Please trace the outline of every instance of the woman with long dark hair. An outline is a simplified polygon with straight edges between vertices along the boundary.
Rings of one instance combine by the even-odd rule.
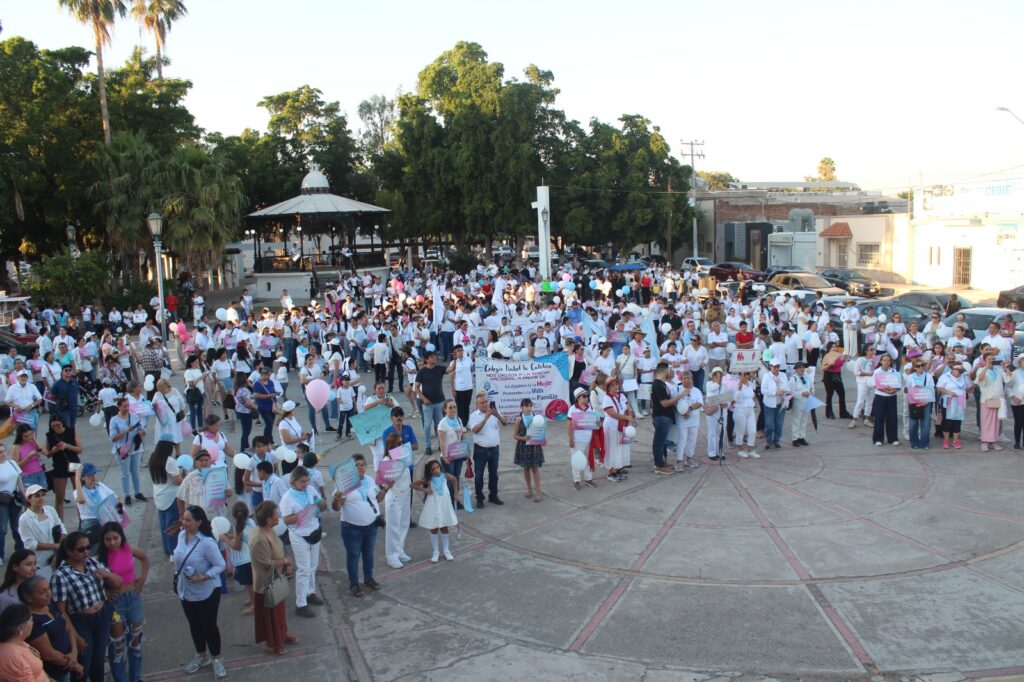
[[[76,680],[81,677],[84,671],[78,660],[77,636],[69,622],[62,613],[52,605],[52,590],[48,580],[40,576],[33,576],[25,581],[18,589],[19,598],[30,610],[32,621],[32,629],[26,640],[29,645],[39,653],[46,674],[55,682],[68,682],[73,674]]]
[[[178,490],[186,472],[181,470],[175,457],[175,442],[160,440],[149,459],[149,471],[153,486],[153,497],[158,513],[162,545],[165,556],[170,557],[177,541],[167,532],[177,524],[180,517],[176,498]]]
[[[188,506],[182,517],[182,527],[173,555],[175,567],[175,589],[188,622],[196,654],[192,661],[185,667],[185,672],[191,674],[197,672],[202,668],[212,664],[215,678],[224,678],[227,673],[221,657],[221,638],[217,622],[220,600],[220,576],[225,568],[225,560],[214,537],[209,518],[201,506]]]
[[[113,603],[106,600],[105,589],[119,591],[123,581],[96,558],[89,556],[90,539],[86,534],[76,531],[68,535],[58,549],[55,560],[56,570],[51,580],[54,602],[65,617],[69,618],[77,633],[85,642],[85,647],[80,647],[78,660],[91,682],[104,682],[104,659],[109,639],[109,628],[114,610]]]
[[[80,463],[80,454],[84,451],[75,429],[67,426],[59,415],[52,415],[50,419],[50,428],[46,435],[48,455],[51,459],[52,465],[51,477],[55,496],[55,502],[54,506],[59,517],[63,519],[64,503],[67,486],[67,480],[72,477],[69,465]]]
[[[6,563],[3,580],[0,584],[0,612],[10,604],[17,603],[19,599],[17,592],[19,586],[37,573],[37,563],[35,551],[23,548],[17,550],[11,555]]]

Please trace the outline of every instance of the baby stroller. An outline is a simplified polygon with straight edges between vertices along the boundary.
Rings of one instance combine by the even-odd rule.
[[[98,394],[100,387],[97,382],[93,380],[84,372],[79,372],[78,377],[79,386],[78,401],[78,416],[90,415],[98,410],[99,402]]]

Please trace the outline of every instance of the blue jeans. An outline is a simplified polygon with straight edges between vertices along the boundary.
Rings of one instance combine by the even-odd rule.
[[[292,369],[296,368],[295,358],[296,340],[293,338],[285,338],[284,341],[286,366]]]
[[[46,476],[44,471],[41,471],[29,474],[22,473],[21,478],[26,489],[33,484],[37,484],[43,487],[44,489],[48,487]]]
[[[75,426],[77,414],[77,410],[58,410],[57,414],[67,426],[73,429]]]
[[[785,417],[785,410],[781,405],[773,408],[765,406],[763,412],[765,420],[765,433],[766,443],[777,446],[779,445],[779,440],[783,432],[783,428]]]
[[[319,433],[317,426],[317,411],[309,404],[307,399],[307,413],[314,435]],[[325,428],[330,428],[331,424],[326,406],[319,411],[325,424]]]
[[[83,666],[84,674],[79,680],[88,680],[92,682],[104,682],[104,661],[107,651],[107,646],[109,639],[109,628],[113,611],[113,604],[107,601],[102,609],[94,614],[72,614],[70,617],[76,631],[86,642],[85,648],[79,650],[78,662]]]
[[[250,444],[250,436],[253,424],[253,417],[252,413],[242,413],[235,411],[242,428],[240,447],[242,451],[248,451]]]
[[[119,458],[121,484],[124,498],[130,497],[129,476],[136,494],[141,493],[140,468],[141,450],[134,452],[123,458]]]
[[[924,406],[924,413],[920,419],[915,419],[911,417],[909,420],[909,437],[912,448],[928,448],[930,444],[930,436],[931,414],[932,406],[930,403]]]
[[[120,593],[114,603],[115,609],[121,616],[124,626],[123,638],[111,638],[108,648],[108,654],[111,672],[115,682],[140,682],[142,666],[142,625],[144,618],[141,597],[134,591]],[[138,645],[133,647],[132,642],[138,638]],[[135,623],[135,631],[131,628]]]
[[[373,579],[374,548],[377,531],[377,523],[371,523],[365,526],[358,526],[342,521],[341,528],[341,536],[346,552],[346,565],[350,587],[359,585],[359,561],[361,555],[362,559],[364,582]]]
[[[159,523],[161,534],[162,545],[165,556],[171,556],[177,544],[177,538],[167,535],[165,531],[176,523],[179,519],[179,511],[176,499],[166,510],[158,510]]]
[[[452,350],[454,331],[441,331],[438,336],[439,356],[442,361],[447,360]]]
[[[666,467],[666,458],[668,437],[674,424],[674,420],[670,417],[658,416],[653,417],[654,435],[652,447],[655,464],[656,467]]]
[[[499,446],[485,447],[473,444],[473,462],[476,469],[474,481],[476,499],[483,500],[484,474],[486,467],[488,482],[489,498],[493,500],[498,497],[498,478]]]
[[[0,505],[0,559],[4,559],[7,529],[9,526],[12,531],[16,550],[24,547],[18,528],[18,523],[22,507],[13,503],[6,505]]]
[[[261,409],[259,410],[263,423],[263,435],[271,444],[274,440],[273,437],[273,433],[275,417],[271,406],[266,409]]]
[[[693,385],[699,389],[703,394],[704,388],[705,370],[703,369],[692,371]]]
[[[188,404],[188,417],[190,425],[194,433],[198,433],[204,424],[204,406],[202,401]]]
[[[426,449],[431,449],[432,437],[442,417],[443,411],[443,402],[435,402],[428,405],[422,405],[422,421],[424,433]]]

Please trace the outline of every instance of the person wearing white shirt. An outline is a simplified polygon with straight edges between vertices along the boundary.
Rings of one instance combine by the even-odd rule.
[[[295,583],[296,613],[303,617],[315,617],[308,604],[323,605],[323,601],[316,593],[315,573],[319,563],[322,532],[320,513],[326,510],[326,503],[310,484],[310,474],[304,466],[298,466],[290,473],[290,488],[282,497],[280,503],[280,511],[282,519],[288,527],[289,538],[296,564]]]
[[[52,576],[51,558],[59,545],[60,539],[68,533],[55,508],[45,504],[47,490],[40,485],[34,484],[27,487],[25,494],[28,507],[21,515],[18,522],[19,533],[26,549],[36,552],[37,574],[45,578]]]
[[[341,533],[346,552],[346,565],[348,576],[350,593],[357,597],[362,597],[364,593],[358,579],[359,564],[361,559],[363,568],[364,586],[377,591],[381,586],[373,579],[373,552],[377,529],[376,521],[379,514],[379,506],[391,486],[379,488],[366,474],[367,466],[364,457],[360,454],[352,455],[359,477],[359,487],[349,492],[336,490],[332,499],[332,510],[341,511]]]
[[[691,337],[690,342],[683,350],[682,356],[686,362],[687,369],[691,372],[693,380],[693,385],[700,390],[704,391],[705,369],[709,361],[709,354],[706,348],[703,347],[699,333],[694,333]]]
[[[856,307],[852,298],[847,298],[845,302],[846,306],[840,313],[839,317],[843,324],[843,338],[844,354],[848,357],[857,357],[857,346],[859,331],[860,312]]]
[[[761,379],[761,392],[764,406],[766,450],[780,447],[780,439],[783,432],[787,399],[792,395],[788,378],[780,370],[784,360],[774,356],[769,365],[770,371]]]
[[[929,321],[925,326],[923,332],[929,345],[932,345],[938,341],[944,342],[952,333],[951,328],[945,325],[938,313],[932,313]]]
[[[711,330],[708,334],[707,339],[707,347],[709,359],[708,366],[711,369],[718,367],[725,371],[728,357],[727,349],[728,341],[728,335],[720,329],[720,325],[717,321],[712,323]]]
[[[794,373],[790,380],[792,392],[792,408],[793,416],[791,424],[791,442],[794,447],[806,446],[810,444],[805,439],[808,413],[805,409],[806,402],[813,393],[814,388],[813,375],[813,369],[808,370],[806,363],[798,362],[794,367]]]
[[[881,447],[885,439],[892,445],[899,445],[897,430],[897,394],[902,389],[903,385],[900,373],[894,368],[892,356],[885,354],[881,356],[878,368],[873,371],[874,401],[872,409],[874,424],[873,440],[877,448]]]
[[[849,428],[855,428],[857,424],[857,419],[862,417],[863,423],[867,427],[873,401],[872,381],[873,383],[874,361],[876,347],[872,344],[864,346],[861,350],[861,356],[852,364],[857,388],[857,396]]]
[[[448,369],[451,376],[451,387],[456,404],[459,418],[465,425],[468,421],[473,391],[473,360],[464,347],[458,344],[454,348],[454,356]]]
[[[756,423],[757,419],[755,411],[756,402],[755,395],[756,374],[752,373],[741,373],[739,377],[739,382],[735,390],[732,405],[735,442],[738,448],[738,456],[742,458],[751,458],[757,459],[761,456],[753,449],[756,437]]]
[[[988,327],[988,335],[982,339],[980,343],[986,343],[997,350],[997,359],[1001,361],[1008,367],[1011,359],[1013,345],[1012,338],[1004,336],[1000,333],[1000,326],[995,322],[991,322]]]
[[[489,402],[487,392],[481,391],[476,394],[476,409],[470,414],[467,426],[473,434],[473,461],[476,473],[474,481],[477,507],[481,509],[484,505],[483,491],[485,470],[488,478],[488,502],[500,506],[504,504],[498,496],[498,467],[499,461],[500,427],[508,423],[498,412],[493,404]]]
[[[700,466],[696,461],[694,457],[702,410],[704,405],[704,399],[701,390],[694,385],[692,373],[687,371],[682,373],[680,378],[681,384],[676,390],[676,394],[681,396],[675,404],[677,413],[676,420],[677,433],[676,444],[676,461],[673,468],[679,473],[687,468],[696,468]]]

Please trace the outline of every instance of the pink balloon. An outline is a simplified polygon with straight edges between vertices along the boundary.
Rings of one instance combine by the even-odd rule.
[[[192,430],[189,422],[184,420],[181,424],[182,439],[187,439],[192,437]]]
[[[330,390],[328,384],[320,379],[316,379],[306,384],[305,393],[309,404],[316,410],[320,410],[327,404]]]
[[[567,282],[571,281],[571,275],[568,273],[564,273],[562,276],[562,280],[563,282]]]
[[[186,323],[182,321],[178,323],[177,329],[176,331],[179,338],[183,341],[188,339],[190,335],[186,327]]]

